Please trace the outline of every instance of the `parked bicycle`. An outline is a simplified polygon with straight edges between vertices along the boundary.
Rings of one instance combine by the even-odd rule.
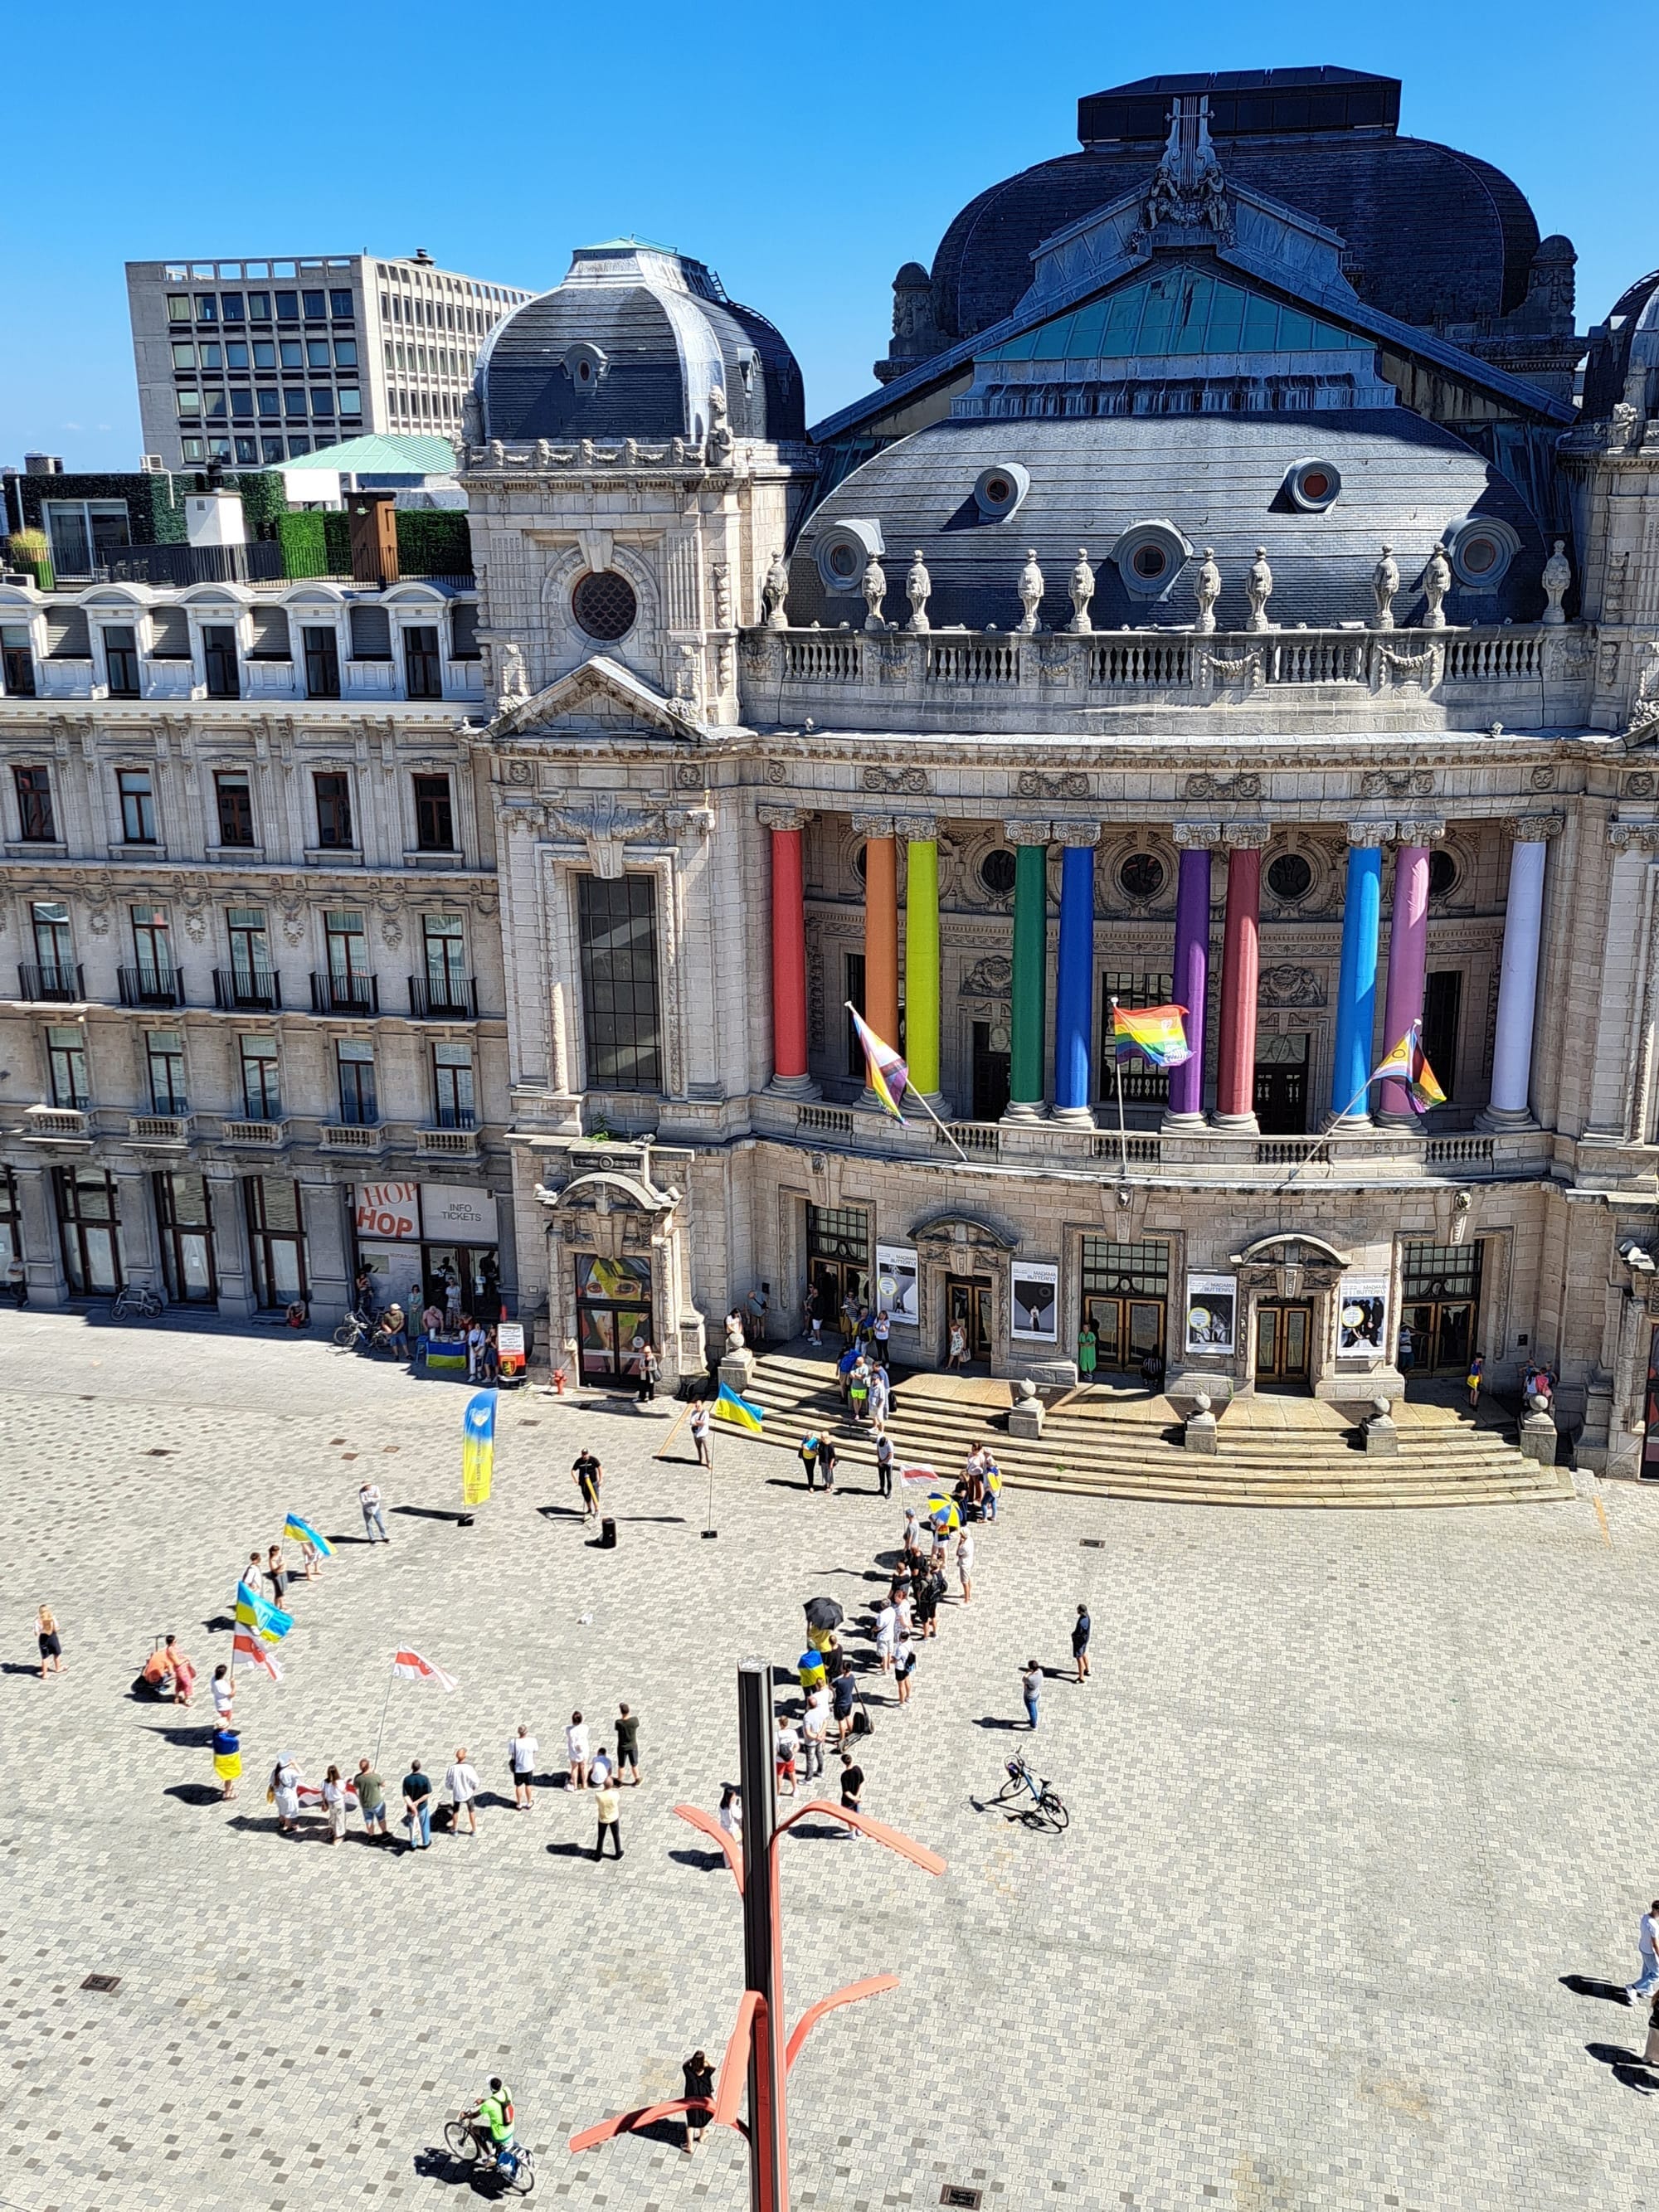
[[[374,1322],[359,1310],[352,1310],[332,1332],[332,1341],[338,1347],[355,1351],[366,1342],[371,1351],[382,1347],[383,1341]]]
[[[497,2147],[482,2130],[474,2112],[467,2112],[446,2124],[445,2142],[453,2157],[468,2163],[480,2163],[495,2170],[507,2192],[528,2196],[536,2185],[533,2162],[530,2148],[515,2140],[507,2145]]]
[[[148,1320],[159,1317],[166,1312],[166,1302],[156,1291],[144,1285],[127,1285],[117,1294],[112,1305],[113,1317],[118,1320],[139,1319]]]
[[[992,1803],[1006,1808],[1006,1815],[1036,1830],[1060,1833],[1069,1826],[1069,1811],[1047,1779],[1032,1775],[1022,1753],[1005,1762],[1006,1779]]]

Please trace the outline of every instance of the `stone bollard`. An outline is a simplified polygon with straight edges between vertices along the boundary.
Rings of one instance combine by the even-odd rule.
[[[1184,1427],[1184,1443],[1186,1450],[1215,1456],[1217,1450],[1217,1419],[1212,1409],[1212,1401],[1208,1393],[1199,1393],[1194,1401],[1194,1411],[1186,1418]]]
[[[1016,1382],[1013,1387],[1013,1401],[1009,1413],[1007,1427],[1010,1437],[1030,1440],[1040,1440],[1047,1412],[1037,1395],[1037,1384],[1027,1376]]]
[[[1522,1418],[1519,1427],[1519,1449],[1523,1457],[1546,1467],[1554,1467],[1557,1452],[1557,1432],[1553,1415],[1545,1411],[1528,1411]]]
[[[1398,1455],[1399,1437],[1397,1428],[1391,1418],[1389,1399],[1379,1396],[1372,1399],[1370,1413],[1361,1424],[1364,1451],[1369,1455]]]
[[[747,1396],[752,1389],[756,1355],[746,1347],[726,1352],[720,1361],[719,1368],[719,1380],[740,1395]]]

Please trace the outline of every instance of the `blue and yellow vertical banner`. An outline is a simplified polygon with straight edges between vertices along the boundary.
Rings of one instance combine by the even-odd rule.
[[[497,1393],[494,1389],[477,1392],[465,1407],[463,1444],[463,1503],[469,1508],[485,1503],[489,1498],[493,1476],[494,1438]]]

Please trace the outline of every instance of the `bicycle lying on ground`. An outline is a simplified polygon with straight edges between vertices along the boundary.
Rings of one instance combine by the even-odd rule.
[[[113,1316],[116,1320],[158,1318],[166,1311],[166,1302],[156,1291],[144,1285],[127,1285],[117,1294],[112,1305]]]
[[[390,1350],[390,1340],[385,1331],[355,1309],[332,1331],[332,1342],[341,1348],[354,1351],[366,1343],[370,1354],[375,1354]]]
[[[474,2115],[464,2114],[445,2125],[445,2144],[453,2156],[466,2163],[480,2162],[495,2170],[506,2190],[513,2193],[527,2196],[536,2185],[532,2158],[528,2148],[515,2141],[498,2156],[498,2147],[480,2131]]]
[[[1069,1823],[1069,1811],[1046,1778],[1033,1777],[1022,1753],[1006,1762],[1006,1780],[991,1803],[1006,1808],[1006,1818],[1019,1820],[1030,1828],[1057,1833],[1064,1832]]]

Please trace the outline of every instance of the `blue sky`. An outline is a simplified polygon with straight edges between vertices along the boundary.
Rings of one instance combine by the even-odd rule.
[[[1659,198],[1651,191],[1649,126],[1632,125],[1652,46],[1650,8],[1474,0],[1402,12],[1205,0],[1153,9],[1059,6],[1040,19],[1006,0],[914,0],[899,9],[809,4],[696,9],[641,0],[626,8],[486,1],[283,14],[175,0],[160,9],[76,0],[64,9],[15,8],[4,41],[9,188],[0,204],[0,461],[40,447],[84,467],[133,467],[140,447],[122,268],[126,258],[428,250],[444,265],[537,288],[559,280],[572,246],[629,230],[695,252],[780,325],[803,363],[811,419],[866,391],[890,329],[891,276],[905,259],[929,262],[952,214],[988,182],[1074,146],[1078,95],[1157,71],[1334,63],[1403,77],[1402,130],[1478,153],[1517,179],[1547,232],[1565,230],[1578,246],[1579,327],[1600,319],[1625,285],[1659,261]]]

